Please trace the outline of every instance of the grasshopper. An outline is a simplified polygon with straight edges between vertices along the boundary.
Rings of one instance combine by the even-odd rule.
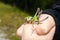
[[[41,8],[38,8],[34,16],[31,16],[25,17],[26,23],[37,23],[38,25],[39,21],[39,16],[40,16],[42,12],[43,11],[39,9]]]

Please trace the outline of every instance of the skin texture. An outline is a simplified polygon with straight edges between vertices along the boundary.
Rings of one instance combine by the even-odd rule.
[[[36,28],[37,34],[39,30],[40,34],[39,32],[40,35],[47,34],[55,25],[55,23],[53,19],[50,15],[44,14],[43,14],[39,17],[39,21],[43,20],[44,18],[49,17],[40,23],[42,23],[43,24],[38,24],[38,26]],[[40,30],[41,28],[41,32]]]
[[[52,16],[51,16],[47,14],[41,14],[40,18],[39,16],[39,21],[41,24],[36,25],[38,24],[24,24],[20,26],[21,27],[17,29],[17,35],[23,39],[21,40],[52,40],[55,32],[55,27],[56,29],[55,24],[55,22]],[[48,18],[46,20],[45,18],[48,16]],[[44,19],[45,19],[44,21],[40,21]]]

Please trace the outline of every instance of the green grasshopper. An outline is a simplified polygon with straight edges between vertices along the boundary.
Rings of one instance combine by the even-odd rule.
[[[40,12],[40,8],[38,8],[34,16],[29,16],[25,18],[27,24],[28,23],[39,23],[39,19],[38,21],[40,14],[42,13],[42,9]]]

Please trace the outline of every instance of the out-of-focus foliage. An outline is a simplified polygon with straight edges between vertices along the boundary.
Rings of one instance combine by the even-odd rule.
[[[45,9],[51,7],[51,6],[54,1],[55,0],[0,0],[1,1],[7,4],[9,4],[15,6],[16,6],[21,9],[29,12],[34,14],[37,8],[40,7],[41,9]]]
[[[15,7],[16,6],[13,7],[9,5],[7,5],[3,3],[0,2],[0,30],[4,31],[7,35],[7,37],[11,39],[12,40],[18,40],[17,36],[16,38],[16,33],[18,26],[19,28],[21,24],[25,21],[24,18],[30,14],[27,14],[27,12],[22,11]]]

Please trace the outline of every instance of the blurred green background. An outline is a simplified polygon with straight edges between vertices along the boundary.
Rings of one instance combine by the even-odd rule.
[[[52,4],[56,1],[52,0],[0,0],[0,40],[20,40],[22,38],[17,37],[16,32],[16,31],[20,26],[22,24],[26,21],[23,19],[27,16],[32,15],[33,16],[35,14],[36,10],[38,7],[44,10],[44,9],[51,8]]]

